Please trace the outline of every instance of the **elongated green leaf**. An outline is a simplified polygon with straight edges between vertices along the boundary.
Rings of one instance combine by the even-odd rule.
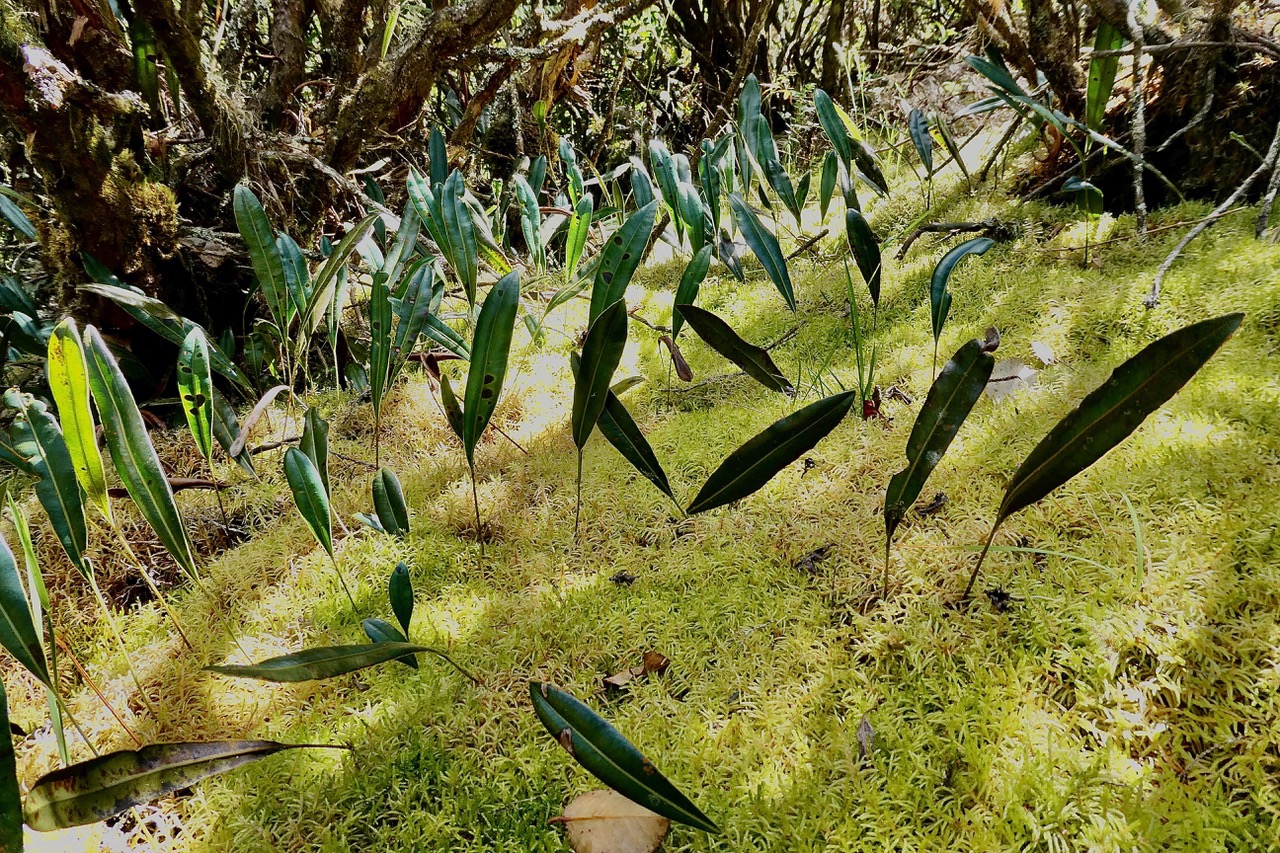
[[[997,516],[997,522],[1032,504],[1083,471],[1126,438],[1149,416],[1184,386],[1239,327],[1244,314],[1233,313],[1187,326],[1150,344],[1114,370],[1110,377],[1067,415],[1040,442],[1010,479]]]
[[[519,274],[513,271],[494,284],[484,302],[476,322],[463,413],[463,441],[469,464],[474,464],[474,451],[496,407],[507,368],[510,348],[519,301]]]
[[[672,323],[672,339],[677,339],[684,322],[684,317],[678,308],[683,305],[692,305],[709,270],[711,254],[711,246],[705,246],[696,253],[687,266],[678,285],[674,299]]]
[[[435,284],[435,275],[430,260],[422,259],[412,266],[390,302],[396,320],[391,349],[389,383],[395,383],[422,334],[430,313]],[[458,342],[462,339],[455,335]],[[464,353],[467,348],[462,344]]]
[[[998,336],[992,336],[986,341],[975,339],[964,344],[944,367],[932,385],[913,427],[906,449],[908,466],[891,478],[887,491],[884,510],[887,548],[898,526],[919,496],[928,478],[946,451],[986,386],[994,367],[992,352],[998,344]]]
[[[11,199],[0,193],[0,218],[2,218],[20,234],[30,240],[38,239],[37,231],[28,217]]]
[[[1079,208],[1089,217],[1099,217],[1103,211],[1103,193],[1096,185],[1073,175],[1063,182],[1061,193],[1073,195]]]
[[[289,290],[284,263],[268,220],[255,194],[243,183],[234,188],[233,209],[238,229],[248,248],[251,263],[262,290],[266,303],[282,339],[288,333],[289,301]]]
[[[106,485],[105,470],[98,446],[91,408],[86,364],[78,328],[72,318],[66,318],[55,327],[48,343],[48,377],[50,390],[57,407],[66,445],[71,457],[77,478],[85,494],[109,521],[113,519]]]
[[[758,161],[770,186],[784,205],[796,218],[798,223],[801,211],[794,186],[778,155],[773,137],[766,119],[761,117],[756,122],[758,139],[756,152]]]
[[[464,360],[471,360],[471,349],[457,332],[433,314],[428,314],[424,319],[422,330],[423,335],[449,352]],[[406,359],[408,355],[406,351],[405,355]]]
[[[711,312],[691,305],[679,305],[676,309],[699,337],[712,348],[738,366],[750,376],[771,390],[789,394],[794,388],[773,362],[767,351],[744,340],[724,321]]]
[[[402,561],[395,568],[391,574],[388,584],[388,597],[393,612],[401,626],[406,637],[409,633],[411,620],[414,608],[414,601],[412,585],[407,564]]]
[[[37,831],[49,831],[101,821],[134,807],[195,784],[206,778],[285,750],[314,747],[284,744],[270,741],[221,741],[217,742],[192,742],[150,745],[136,751],[119,751],[54,771],[38,779],[28,793],[25,806],[26,824]]]
[[[433,124],[429,140],[429,169],[432,188],[442,186],[448,177],[449,165],[446,146],[446,142],[439,126]]]
[[[213,391],[213,404],[214,418],[212,426],[213,435],[223,449],[243,470],[252,475],[256,475],[251,454],[241,445],[241,449],[236,455],[229,452],[241,436],[239,424],[234,408],[216,388]]]
[[[848,391],[819,400],[779,420],[734,451],[708,479],[687,510],[690,515],[718,507],[750,495],[762,487],[778,473],[811,449],[840,423],[858,398],[857,391]]]
[[[6,275],[0,275],[0,309],[11,312],[23,313],[30,317],[38,316],[38,309],[26,288],[16,279],[12,276]],[[1,194],[0,199],[5,198]]]
[[[706,242],[707,232],[707,216],[701,199],[696,188],[692,185],[687,183],[680,183],[677,188],[678,198],[678,211],[680,218],[684,221],[690,241],[691,250],[696,254]]]
[[[951,275],[958,262],[970,254],[981,255],[993,246],[995,241],[986,237],[978,237],[966,241],[950,250],[939,262],[932,273],[930,291],[932,328],[935,342],[939,340],[949,312],[952,296],[947,286]]]
[[[372,493],[375,512],[384,529],[394,536],[402,537],[410,531],[408,512],[403,491],[397,477],[390,469],[383,467],[378,470],[373,478]]]
[[[288,323],[304,308],[308,300],[311,287],[309,270],[298,244],[288,234],[281,232],[276,236],[276,246],[282,260],[287,286]]]
[[[319,476],[326,495],[331,495],[328,459],[328,441],[329,425],[315,406],[309,406],[304,416],[304,428],[298,447],[311,461]]]
[[[391,295],[385,274],[381,272],[374,272],[368,305],[370,334],[369,361],[369,380],[372,391],[372,401],[375,413],[375,419],[379,418],[390,378],[393,339]]]
[[[774,234],[765,228],[755,213],[737,193],[730,193],[729,199],[734,218],[745,240],[759,259],[766,272],[782,295],[789,308],[794,312],[797,306],[793,288],[786,262],[777,239]]]
[[[6,735],[0,746],[0,851],[7,853],[22,853],[24,848],[23,807],[16,771],[16,757],[11,736]],[[0,683],[0,726],[7,732],[10,728],[6,694],[2,683]]]
[[[838,155],[833,151],[828,151],[824,156],[819,191],[819,200],[821,217],[824,221],[827,216],[831,200],[834,194],[839,168]]]
[[[1002,60],[996,61],[976,56],[967,56],[964,61],[971,67],[1007,93],[1024,96],[1027,94],[1018,84]]]
[[[643,208],[655,199],[652,179],[639,158],[632,155],[630,159],[631,168],[631,185],[634,201],[637,208]]]
[[[365,633],[373,643],[408,643],[407,637],[395,626],[381,618],[368,618],[362,621],[362,627]],[[419,665],[413,653],[407,653],[394,659],[413,669],[418,669]]]
[[[13,388],[4,393],[6,403],[20,412],[23,420],[14,422],[14,427],[20,429],[23,440],[13,448],[30,464],[39,478],[35,486],[37,496],[61,545],[72,563],[83,576],[88,576],[89,568],[84,558],[87,541],[87,525],[73,461],[58,423],[43,403]]]
[[[581,369],[577,371],[571,415],[572,437],[579,451],[584,447],[604,408],[606,395],[626,344],[627,332],[627,313],[624,301],[618,300],[603,311],[588,330],[581,358]]]
[[[521,207],[521,229],[531,256],[535,270],[543,271],[546,265],[545,252],[539,232],[541,221],[540,209],[536,195],[523,175],[515,174],[513,179],[516,195]]]
[[[379,642],[374,644],[346,645],[313,648],[269,659],[248,666],[230,665],[208,666],[206,670],[230,676],[282,683],[302,682],[336,677],[403,657],[407,654],[430,653],[448,660],[439,650],[430,647],[401,642]]]
[[[332,528],[330,504],[319,474],[309,458],[299,448],[288,448],[284,460],[284,472],[294,498],[296,506],[317,540],[332,558],[334,554],[332,538]]]
[[[193,329],[178,352],[177,381],[181,403],[192,436],[202,456],[207,460],[212,460],[212,427],[213,417],[212,394],[213,388],[208,346],[203,333],[197,329]]]
[[[441,400],[449,425],[455,434],[460,440],[464,440],[465,422],[461,406],[454,393],[447,374],[441,372],[440,380]]]
[[[727,133],[720,141],[719,145],[713,146],[709,140],[702,140],[701,147],[703,154],[698,163],[699,180],[707,211],[711,219],[711,223],[708,232],[711,237],[719,233],[721,216],[721,178],[720,161],[732,140]]]
[[[923,112],[917,108],[913,108],[910,112],[908,117],[909,133],[927,175],[931,176],[933,172],[933,142],[929,132],[929,121]]]
[[[1106,108],[1112,92],[1120,58],[1119,55],[1093,57],[1090,62],[1086,95],[1085,123],[1091,130],[1100,131],[1105,116]],[[1124,43],[1124,34],[1117,28],[1104,20],[1098,24],[1094,45],[1094,52],[1117,51]]]
[[[614,390],[606,391],[604,407],[597,423],[598,430],[614,448],[641,474],[674,501],[674,495],[665,473],[651,446],[647,441],[639,427]]]
[[[847,168],[851,168],[852,154],[852,142],[836,108],[829,95],[821,89],[817,89],[814,93],[816,111],[819,122],[831,143],[836,154]]]
[[[193,577],[197,574],[194,554],[171,488],[137,407],[119,367],[96,328],[88,326],[83,333],[88,359],[89,381],[103,427],[107,445],[117,472],[139,511],[180,566]]]
[[[464,200],[465,186],[462,171],[454,170],[444,184],[440,196],[440,204],[443,217],[443,226],[449,237],[447,259],[467,294],[469,303],[474,305],[477,298],[478,246],[471,214]]]
[[[692,802],[669,782],[641,752],[610,724],[573,696],[550,684],[531,681],[529,688],[534,710],[548,732],[582,766],[603,783],[629,799],[663,816],[710,833],[719,833],[718,827]]]
[[[355,224],[336,245],[315,277],[307,303],[300,312],[298,327],[299,349],[303,348],[324,321],[327,313],[335,303],[335,295],[339,286],[340,279],[349,259],[374,223],[379,220],[379,215],[374,213]]]
[[[934,123],[938,130],[944,146],[968,181],[970,175],[955,139],[943,115],[940,113],[934,116]]]
[[[565,267],[566,275],[569,279],[573,278],[584,249],[591,225],[594,202],[593,197],[588,193],[584,193],[575,206],[574,214],[570,221],[565,248]]]
[[[846,211],[846,230],[847,238],[861,274],[869,289],[873,304],[878,305],[881,288],[882,266],[881,250],[869,225],[859,210],[851,208]]]
[[[33,621],[32,612],[19,573],[17,562],[5,538],[0,534],[0,644],[26,669],[44,684],[51,684],[49,673],[39,631]]]
[[[636,211],[611,236],[602,250],[592,289],[589,322],[594,323],[597,317],[608,307],[624,297],[625,291],[641,261],[654,224],[657,208],[656,202],[652,202],[646,207]]]

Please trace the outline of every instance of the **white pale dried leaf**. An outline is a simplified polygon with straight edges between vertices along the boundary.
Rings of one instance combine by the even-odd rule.
[[[652,853],[660,847],[669,829],[668,820],[611,790],[593,790],[579,796],[566,806],[563,817],[568,842],[576,853]]]
[[[1045,343],[1038,341],[1033,341],[1030,346],[1033,353],[1042,363],[1047,366],[1055,363],[1056,359],[1052,349]]]
[[[996,364],[984,392],[994,403],[998,403],[1009,395],[1021,389],[1033,387],[1039,372],[1017,359],[1004,359]]]

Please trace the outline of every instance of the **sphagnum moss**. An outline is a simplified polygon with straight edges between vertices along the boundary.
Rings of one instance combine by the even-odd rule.
[[[333,682],[278,687],[208,678],[198,667],[233,655],[199,591],[173,596],[199,650],[181,654],[149,607],[127,618],[142,674],[160,689],[161,719],[144,721],[148,740],[250,737],[354,743],[354,756],[290,756],[203,784],[194,797],[164,805],[185,824],[172,850],[564,850],[563,839],[546,819],[594,782],[549,742],[523,696],[528,677],[550,680],[586,699],[642,749],[725,830],[717,837],[675,827],[668,850],[1260,850],[1280,846],[1280,668],[1280,398],[1280,248],[1253,242],[1246,217],[1221,222],[1174,268],[1157,311],[1139,307],[1156,265],[1177,232],[1097,247],[1101,268],[1080,269],[1071,229],[1042,242],[1047,225],[1074,222],[1073,212],[1024,204],[1025,235],[955,273],[953,309],[939,349],[948,353],[990,324],[1002,329],[1002,354],[1036,365],[1030,343],[1046,342],[1057,361],[1041,370],[1037,388],[996,405],[982,400],[927,488],[950,497],[941,513],[904,522],[891,557],[896,594],[876,602],[883,536],[879,508],[930,377],[929,270],[950,244],[924,237],[901,262],[888,260],[880,316],[881,385],[896,384],[917,402],[888,404],[892,424],[849,419],[807,457],[743,503],[680,523],[661,495],[596,438],[587,445],[582,532],[572,544],[574,448],[568,436],[568,339],[551,331],[539,351],[518,326],[509,389],[495,419],[530,455],[491,432],[479,446],[482,498],[499,533],[478,572],[474,542],[456,537],[470,512],[466,465],[421,373],[393,390],[383,417],[385,461],[402,479],[415,523],[404,541],[354,530],[337,549],[362,613],[352,613],[301,523],[290,515],[277,465],[229,495],[231,516],[255,519],[254,540],[222,555],[207,569],[210,586],[235,604],[246,650],[258,657],[359,636],[359,617],[382,612],[386,572],[405,559],[419,594],[414,641],[445,646],[490,686],[478,691],[445,667],[383,668]],[[1249,315],[1236,337],[1179,396],[1089,472],[1007,523],[997,544],[1065,555],[995,552],[980,587],[1009,594],[1000,608],[947,609],[996,510],[1005,477],[1065,411],[1143,344],[1186,323],[1239,309]],[[788,404],[749,382],[730,378],[670,392],[655,336],[637,327],[618,373],[649,380],[626,397],[681,497],[687,499],[725,454],[781,414]],[[800,310],[794,318],[754,262],[745,285],[713,272],[699,298],[753,341],[770,342],[799,327],[773,354],[780,367],[812,388],[819,363],[852,387],[839,241],[792,263]],[[335,508],[348,519],[368,502],[367,461],[368,410],[336,395],[321,402],[331,414]],[[101,626],[61,609],[67,640],[121,708],[129,705],[123,669]],[[643,270],[626,298],[649,320],[666,325],[678,262]],[[649,650],[671,657],[671,670],[615,699],[599,693],[599,679]],[[735,371],[689,334],[681,341],[698,382]],[[122,736],[89,695],[74,699],[75,713],[104,744]],[[1008,205],[996,197],[953,200],[945,219],[980,219]],[[21,778],[32,779],[55,761],[44,738],[20,748]],[[19,724],[42,719],[37,691],[11,691]],[[585,306],[574,300],[558,315],[569,338],[585,325]],[[884,232],[919,213],[888,206],[870,217]],[[1203,215],[1195,205],[1159,212],[1153,226]],[[874,749],[862,758],[856,732],[864,715],[874,730]],[[1133,502],[1145,548],[1140,570],[1126,496]],[[1102,239],[1132,233],[1132,220],[1104,221]],[[797,570],[800,557],[829,544],[825,558]],[[183,505],[213,503],[188,492]]]

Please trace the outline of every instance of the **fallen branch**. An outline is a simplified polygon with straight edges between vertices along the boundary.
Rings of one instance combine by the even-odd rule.
[[[986,232],[987,236],[995,236],[1004,232],[1008,228],[1007,224],[993,218],[976,222],[961,222],[927,223],[916,228],[903,243],[895,257],[901,261],[915,240],[926,233],[942,233],[952,236],[957,233],[976,232]]]
[[[823,228],[820,232],[812,236],[786,257],[786,261],[791,261],[805,252],[826,236],[829,232],[828,228]]]

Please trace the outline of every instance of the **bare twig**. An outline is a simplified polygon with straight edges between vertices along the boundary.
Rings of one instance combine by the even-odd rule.
[[[928,223],[920,226],[913,231],[903,243],[896,255],[896,260],[902,260],[915,240],[926,233],[943,233],[951,235],[958,233],[983,231],[990,232],[1001,228],[1001,223],[997,220],[992,218],[976,222],[960,222]]]
[[[829,233],[828,228],[823,228],[821,231],[809,238],[796,249],[786,257],[787,261],[793,260],[808,250]]]
[[[1244,181],[1239,187],[1208,216],[1187,233],[1160,265],[1149,293],[1144,299],[1144,305],[1148,308],[1153,308],[1158,304],[1163,278],[1187,245],[1220,218],[1242,198],[1262,175],[1275,168],[1280,155],[1280,125],[1279,123],[1264,161]]]

